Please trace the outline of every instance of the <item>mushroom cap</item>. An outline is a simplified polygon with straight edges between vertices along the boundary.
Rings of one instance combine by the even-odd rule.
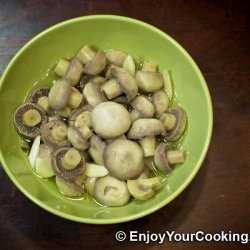
[[[68,130],[67,131],[67,137],[68,139],[71,143],[75,149],[80,150],[84,150],[88,148],[89,146],[89,142],[84,138],[83,137],[80,132],[77,128],[73,126],[69,126]]]
[[[114,68],[110,70],[112,75],[117,81],[117,82],[122,90],[127,96],[129,102],[133,100],[136,96],[138,92],[138,85],[134,77],[129,74],[125,69],[121,68]]]
[[[87,105],[80,107],[72,111],[69,116],[68,121],[69,125],[72,125],[76,127],[80,127],[81,123],[80,125],[81,121],[83,124],[81,125],[87,125],[85,126],[91,127],[91,115],[92,107]]]
[[[144,166],[143,157],[143,152],[140,146],[136,142],[125,139],[117,139],[112,142],[105,148],[104,153],[104,163],[106,167],[109,171],[111,175],[119,179],[124,180],[133,179],[139,176],[143,170]]]
[[[97,179],[95,183],[94,192],[95,199],[100,203],[104,205],[112,207],[125,205],[129,200],[130,198],[130,194],[128,190],[126,182],[124,181],[119,180],[109,175]]]
[[[158,119],[150,118],[142,118],[133,122],[133,123],[127,135],[128,138],[131,139],[140,139],[144,137],[152,137],[158,135],[165,135],[166,133],[165,129],[163,125]]]
[[[83,66],[80,60],[77,57],[73,57],[71,61],[69,66],[64,76],[64,78],[69,80],[72,86],[75,86],[80,81],[83,71]]]
[[[67,170],[63,168],[62,163],[62,159],[63,157],[67,152],[69,150],[73,148],[69,147],[63,147],[56,150],[55,150],[52,156],[52,167],[56,175],[68,181],[73,181],[76,177],[80,175],[84,172],[86,163],[85,164],[85,160],[82,154],[79,152],[81,156],[81,160],[77,167],[72,170]]]
[[[110,63],[116,65],[120,67],[122,67],[125,60],[127,56],[127,54],[123,52],[114,50],[110,50],[106,52],[105,53],[106,57]]]
[[[104,53],[105,52],[99,51],[97,53],[91,61],[87,64],[85,66],[83,69],[83,71],[85,74],[92,75],[96,75],[102,72],[106,65],[106,57]]]
[[[43,142],[47,144],[52,147],[63,147],[70,146],[70,143],[68,139],[61,141],[54,139],[52,135],[51,136],[51,131],[54,127],[59,126],[67,126],[63,121],[59,120],[52,120],[44,125],[41,130],[41,135]]]
[[[107,144],[106,142],[102,140],[102,138],[97,135],[93,135],[90,140],[90,146],[88,150],[89,153],[92,159],[95,163],[100,165],[104,165],[103,155],[104,149],[105,149]]]
[[[143,96],[138,96],[131,102],[131,106],[141,114],[141,117],[146,118],[150,118],[154,116],[154,110],[155,112],[154,106],[148,99],[147,97]]]
[[[160,116],[165,112],[166,112],[169,106],[169,99],[165,91],[161,90],[159,90],[155,92],[152,97],[153,104],[155,109],[155,112],[158,118]]]
[[[34,138],[40,134],[41,134],[41,128],[47,121],[47,117],[45,112],[41,107],[34,103],[24,103],[17,108],[13,116],[13,122],[19,134],[23,135],[29,138]],[[41,116],[41,120],[36,126],[32,127],[28,126],[23,123],[23,114],[27,111],[32,109],[38,111]]]
[[[108,101],[110,102],[105,102],[101,103],[94,108],[91,115],[92,126],[96,134],[106,139],[111,139],[119,136],[127,132],[128,131],[131,124],[131,119],[128,111],[121,105],[114,102]]]
[[[166,133],[165,138],[168,141],[174,141],[179,139],[183,133],[185,129],[187,121],[187,117],[185,112],[182,108],[178,107],[173,107],[169,109],[169,113],[173,114],[176,118],[176,123],[174,126],[170,131]]]
[[[144,92],[154,92],[162,88],[164,83],[163,78],[161,73],[157,72],[151,72],[141,71],[137,71],[136,74],[135,78],[138,84],[140,90]]]
[[[34,103],[37,104],[39,99],[44,96],[48,96],[50,91],[50,88],[48,87],[42,87],[34,89],[30,95],[29,96],[26,102],[30,103]]]
[[[157,147],[155,151],[154,162],[157,168],[164,173],[170,173],[172,169],[171,168],[169,164],[167,159],[166,154],[168,150],[172,150],[173,148],[173,146],[171,144],[167,143],[160,143]]]

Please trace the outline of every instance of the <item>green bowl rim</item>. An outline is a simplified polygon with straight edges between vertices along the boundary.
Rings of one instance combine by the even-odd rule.
[[[125,222],[137,219],[143,217],[152,213],[158,210],[163,207],[169,203],[179,195],[190,183],[200,168],[208,150],[211,139],[213,126],[213,112],[211,98],[208,87],[202,74],[200,70],[197,65],[192,58],[188,53],[180,44],[167,34],[159,29],[145,22],[128,17],[115,15],[104,15],[90,15],[78,17],[63,21],[46,29],[34,37],[23,46],[12,59],[5,70],[0,80],[0,91],[1,91],[3,83],[6,77],[8,71],[12,68],[14,63],[29,46],[33,42],[37,40],[45,34],[49,32],[54,29],[58,28],[63,25],[76,22],[83,20],[102,19],[107,19],[120,20],[134,23],[138,25],[152,30],[165,38],[166,38],[180,50],[192,65],[197,73],[204,90],[205,90],[206,100],[208,104],[209,112],[209,120],[208,135],[206,139],[205,146],[194,170],[189,176],[185,182],[181,185],[177,191],[170,196],[160,202],[149,209],[140,212],[134,215],[111,219],[99,219],[85,218],[72,215],[62,212],[50,207],[31,195],[27,193],[25,189],[19,184],[15,177],[8,168],[0,148],[0,161],[4,168],[6,172],[14,184],[18,187],[20,191],[32,201],[39,206],[48,211],[56,215],[69,220],[91,224],[112,224]]]

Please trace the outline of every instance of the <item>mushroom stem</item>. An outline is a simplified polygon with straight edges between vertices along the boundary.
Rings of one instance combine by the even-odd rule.
[[[174,115],[170,113],[165,113],[161,115],[160,120],[163,124],[166,130],[166,131],[170,131],[174,127],[176,123],[176,119],[175,115]]]
[[[78,108],[80,105],[83,99],[83,96],[79,91],[72,87],[71,90],[71,91],[68,98],[68,103],[67,101],[68,106],[74,109]]]
[[[123,92],[118,84],[116,79],[110,79],[101,86],[100,89],[105,95],[108,100],[109,98],[109,100],[118,96],[122,94]]]
[[[56,126],[52,128],[51,133],[52,137],[56,140],[61,141],[65,140],[67,135],[67,127],[62,125],[58,125],[60,126]]]
[[[55,68],[54,71],[59,77],[63,77],[65,74],[70,64],[70,62],[64,59],[60,59]]]
[[[64,169],[69,170],[75,169],[79,164],[81,160],[81,156],[78,150],[73,149],[69,149],[66,153],[62,158],[62,165]]]
[[[87,64],[93,59],[96,54],[89,46],[85,45],[79,52],[77,55],[77,57],[83,64]]]
[[[169,164],[174,165],[174,164],[183,163],[185,162],[185,152],[181,150],[171,150],[167,151],[166,155],[167,161],[168,159]]]
[[[88,126],[84,125],[86,126],[80,127],[78,127],[78,129],[80,132],[83,138],[87,140],[90,139],[90,138],[93,134],[91,130],[90,130]]]
[[[130,112],[130,116],[132,121],[133,122],[138,119],[142,117],[141,116],[140,112],[135,109],[134,109]]]
[[[56,113],[63,117],[68,118],[72,110],[69,106],[65,106],[63,109],[56,111]]]
[[[156,144],[156,138],[154,137],[145,137],[141,139],[140,138],[139,143],[142,148],[144,155],[144,157],[154,156],[155,152]]]
[[[28,126],[30,127],[34,127],[35,126],[40,122],[41,122],[41,117],[40,113],[36,110],[34,109],[30,109],[32,110],[29,110],[25,112],[24,111],[23,118],[23,123]]]
[[[143,63],[141,71],[154,72],[156,72],[157,66],[156,64],[145,61],[143,61]]]
[[[49,101],[47,96],[42,96],[44,97],[39,98],[38,103],[37,103],[40,107],[44,109],[44,111],[48,114],[52,114],[53,111],[51,109],[49,105]]]

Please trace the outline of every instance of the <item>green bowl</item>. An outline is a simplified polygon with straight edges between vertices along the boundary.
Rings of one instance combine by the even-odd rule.
[[[17,187],[36,204],[56,215],[75,221],[94,224],[107,224],[118,223],[133,220],[150,214],[169,203],[185,189],[197,173],[205,157],[210,142],[212,130],[212,107],[209,92],[204,79],[199,69],[191,57],[178,43],[165,33],[150,25],[137,20],[125,17],[108,15],[96,15],[77,18],[60,23],[42,32],[25,45],[16,55],[9,64],[1,78],[0,85],[0,132],[1,136],[0,145],[0,160],[6,172]],[[160,70],[166,69],[170,70],[178,101],[182,107],[186,110],[188,118],[188,126],[183,145],[183,149],[187,150],[188,154],[186,162],[175,169],[168,179],[167,183],[156,196],[146,201],[133,200],[126,206],[114,208],[103,207],[86,198],[72,199],[66,198],[58,192],[54,180],[45,180],[40,178],[32,171],[27,159],[27,154],[20,149],[27,144],[21,140],[12,123],[13,111],[22,103],[29,92],[34,86],[45,85],[51,85],[54,78],[50,75],[50,70],[60,58],[69,58],[77,52],[84,44],[93,45],[97,48],[104,50],[111,48],[127,52],[139,59],[145,59],[158,64]]]

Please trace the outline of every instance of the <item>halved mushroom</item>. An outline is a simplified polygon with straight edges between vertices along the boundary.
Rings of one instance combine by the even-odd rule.
[[[107,101],[106,99],[100,90],[100,87],[96,84],[90,81],[85,86],[83,90],[83,95],[87,102],[87,103],[93,107],[97,106],[100,103]]]
[[[92,109],[90,106],[86,105],[85,106],[78,108],[72,111],[69,117],[68,121],[69,125],[72,125],[78,128],[80,128],[86,126],[90,128],[92,127],[91,122],[91,113]]]
[[[153,95],[152,100],[154,105],[155,111],[157,117],[161,116],[164,112],[166,112],[169,106],[169,99],[166,93],[162,90],[157,90]]]
[[[33,103],[25,103],[23,104],[17,108],[13,116],[13,122],[18,132],[19,133],[29,138],[35,138],[37,135],[41,134],[41,128],[47,121],[47,117],[43,109],[37,105]]]
[[[54,171],[57,176],[64,179],[65,180],[69,181],[73,181],[75,178],[83,173],[85,169],[85,160],[81,153],[75,149],[68,147],[63,147],[58,149],[53,153],[52,160],[52,166]]]
[[[179,163],[183,163],[185,160],[185,152],[181,150],[172,150],[174,149],[172,145],[168,143],[160,143],[157,147],[156,149],[154,158],[154,162],[157,168],[161,171],[167,174],[171,172],[172,169],[171,166],[172,165]]]
[[[69,81],[65,79],[61,79],[54,84],[51,89],[48,97],[49,99],[49,105],[52,109],[56,110],[60,110],[64,108],[67,104],[67,103],[71,88],[70,86],[70,82]]]
[[[76,88],[72,87],[71,86],[71,90],[68,98],[67,104],[70,108],[75,109],[79,107],[81,105],[83,105],[84,101],[83,96]]]
[[[96,54],[89,46],[85,45],[79,52],[77,55],[77,57],[83,64],[87,64],[93,59]]]
[[[63,77],[67,71],[67,70],[69,67],[70,63],[69,61],[64,59],[60,59],[57,64],[55,68],[54,67],[54,71],[59,77]]]
[[[140,95],[141,96],[137,96],[131,103],[131,107],[132,105],[133,109],[130,113],[131,118],[132,122],[140,118],[151,118],[154,116],[154,112],[155,112],[154,106],[149,100],[147,97]]]
[[[126,182],[124,181],[119,180],[109,175],[97,179],[95,183],[94,194],[96,200],[100,203],[107,206],[113,207],[118,206],[122,206],[128,203],[128,202],[130,198],[130,194],[129,194]]]
[[[143,157],[143,152],[139,145],[135,142],[125,139],[117,139],[111,143],[105,148],[104,153],[104,164],[109,171],[111,175],[119,179],[124,180],[133,179],[139,176],[143,170],[144,166]]]
[[[71,61],[69,66],[64,76],[64,78],[68,80],[71,84],[73,86],[74,86],[79,83],[80,80],[83,72],[83,66],[79,59],[75,57],[71,60]]]
[[[135,77],[136,80],[138,84],[139,89],[144,92],[150,92],[148,93],[154,92],[162,88],[164,83],[163,80],[162,74],[158,72],[153,72],[137,71]]]
[[[129,74],[125,69],[120,68],[112,68],[111,71],[112,76],[116,79],[118,84],[123,92],[125,93],[127,97],[129,102],[133,100],[136,96],[138,92],[138,85],[134,77]]]
[[[58,188],[59,191],[64,195],[71,197],[76,197],[82,195],[84,192],[84,187],[82,185],[78,185],[74,182],[68,181],[63,178],[56,176],[56,184]]]
[[[105,52],[99,51],[97,53],[89,63],[85,65],[84,69],[83,67],[83,72],[86,74],[92,75],[96,75],[102,72],[106,65],[106,57],[104,53]]]
[[[47,123],[42,127],[41,134],[43,142],[53,147],[62,147],[69,146],[70,144],[69,140],[67,138],[67,126],[63,121],[57,120],[53,120]]]
[[[81,133],[77,128],[73,126],[69,126],[69,127],[67,131],[67,137],[69,141],[70,141],[74,148],[76,148],[78,150],[84,150],[88,148],[89,146],[89,142],[83,137]]]
[[[178,107],[173,107],[169,109],[169,113],[175,116],[176,120],[175,124],[174,125],[171,130],[166,132],[165,139],[168,141],[174,141],[179,139],[183,133],[185,129],[187,121],[187,117],[185,112],[182,108]]]
[[[165,129],[163,125],[159,120],[152,118],[142,118],[135,121],[134,122],[131,127],[127,135],[128,138],[131,139],[140,139],[146,137],[153,137],[157,135],[165,135],[166,133]]]
[[[95,163],[100,165],[104,165],[104,162],[103,157],[104,151],[107,145],[105,141],[104,141],[97,135],[93,135],[90,140],[90,146],[88,150],[89,153],[92,159]]]
[[[114,50],[108,50],[110,51],[106,51],[105,54],[107,58],[110,63],[116,65],[120,67],[122,67],[125,60],[127,56],[127,54],[123,52]]]
[[[92,125],[95,132],[97,134],[103,138],[108,139],[116,138],[117,137],[127,132],[131,124],[131,119],[128,111],[121,105],[114,102],[103,102],[95,107],[92,112],[91,117]]]

